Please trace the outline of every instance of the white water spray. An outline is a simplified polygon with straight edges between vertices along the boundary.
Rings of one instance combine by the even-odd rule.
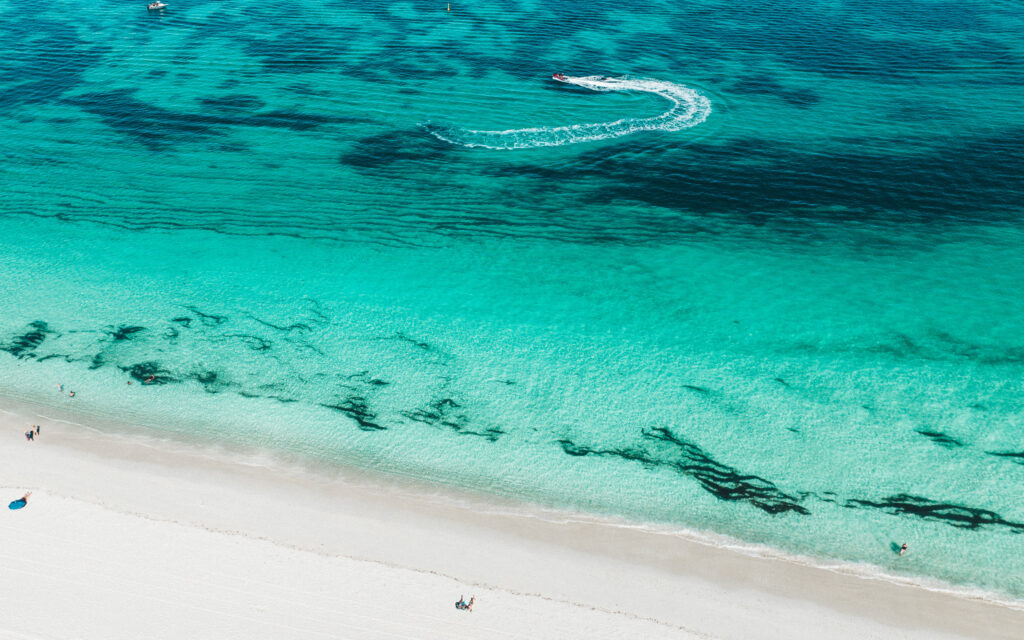
[[[625,118],[609,122],[589,123],[552,127],[535,127],[495,131],[440,127],[428,124],[425,128],[438,139],[461,146],[502,150],[547,147],[609,139],[644,131],[677,131],[695,126],[703,122],[711,112],[711,105],[707,97],[688,87],[670,82],[652,79],[615,78],[595,76],[576,77],[566,76],[562,82],[601,92],[630,91],[657,94],[673,103],[669,110],[657,116],[646,118]]]

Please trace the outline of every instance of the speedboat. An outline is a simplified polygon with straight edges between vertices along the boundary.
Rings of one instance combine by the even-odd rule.
[[[555,73],[552,75],[552,79],[558,81],[563,82],[567,82],[567,80],[566,76],[562,73]]]
[[[147,5],[148,10],[157,10],[162,9],[169,6],[165,3],[158,0]]]

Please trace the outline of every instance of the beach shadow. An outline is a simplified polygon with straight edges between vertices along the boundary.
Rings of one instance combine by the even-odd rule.
[[[901,546],[899,543],[895,542],[891,542],[890,547],[893,553],[897,555],[901,554],[900,553]]]

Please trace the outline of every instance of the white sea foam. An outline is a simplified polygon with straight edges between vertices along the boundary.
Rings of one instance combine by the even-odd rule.
[[[671,108],[658,116],[643,118],[624,118],[609,122],[573,124],[564,126],[536,127],[502,130],[477,130],[426,125],[427,130],[438,139],[461,146],[502,150],[557,146],[610,139],[644,131],[677,131],[695,126],[703,122],[712,111],[709,99],[697,91],[686,86],[656,79],[615,78],[595,76],[576,77],[566,76],[563,82],[599,92],[624,91],[641,92],[659,95],[673,103]]]
[[[949,595],[963,599],[981,601],[1024,612],[1024,601],[1006,593],[991,589],[967,585],[958,585],[930,576],[896,573],[875,564],[814,556],[787,551],[766,544],[743,541],[725,534],[673,525],[635,522],[617,516],[589,514],[581,511],[570,511],[526,503],[517,506],[499,505],[485,505],[465,501],[458,504],[467,507],[471,504],[474,511],[506,516],[537,519],[552,524],[572,524],[589,523],[665,536],[673,536],[700,544],[723,549],[750,557],[768,559],[792,563],[867,580],[877,580]]]

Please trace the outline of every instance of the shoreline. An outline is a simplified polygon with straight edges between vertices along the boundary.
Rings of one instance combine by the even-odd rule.
[[[1024,599],[1005,592],[967,584],[956,584],[924,574],[902,574],[889,572],[879,565],[800,553],[711,531],[692,529],[679,524],[637,521],[612,514],[599,514],[533,502],[511,496],[440,483],[414,476],[307,457],[282,451],[272,451],[211,439],[198,443],[193,435],[184,435],[176,431],[157,431],[131,423],[92,416],[82,422],[79,415],[50,416],[39,412],[66,413],[64,408],[44,405],[31,400],[0,396],[0,425],[9,414],[33,415],[73,428],[84,429],[117,442],[139,446],[162,452],[248,468],[263,469],[268,473],[289,475],[315,482],[343,482],[360,486],[365,490],[385,486],[401,493],[412,492],[419,499],[517,518],[534,518],[550,524],[585,523],[684,540],[689,543],[725,550],[753,558],[778,561],[867,580],[875,580],[1024,611]],[[77,446],[100,453],[87,439],[77,440]]]
[[[0,444],[0,484],[13,494],[19,486],[35,491],[31,510],[40,502],[68,501],[162,527],[184,527],[216,536],[257,541],[307,557],[310,553],[324,561],[367,562],[385,572],[412,572],[420,578],[443,579],[488,592],[550,604],[572,618],[582,610],[601,612],[624,625],[652,624],[671,633],[713,638],[766,637],[762,626],[769,624],[783,637],[819,637],[822,618],[832,623],[830,637],[890,637],[897,631],[907,637],[1013,638],[1024,623],[1024,601],[991,601],[952,585],[931,587],[893,576],[859,574],[847,565],[815,566],[759,546],[608,519],[520,504],[510,500],[381,476],[371,470],[339,469],[327,474],[254,459],[234,460],[218,452],[156,437],[141,439],[39,418],[30,404],[5,401],[0,421],[7,435]],[[32,422],[43,425],[39,441],[28,443],[20,434]],[[554,638],[555,630],[542,623],[528,632]],[[697,610],[680,609],[680,602],[699,602]]]

